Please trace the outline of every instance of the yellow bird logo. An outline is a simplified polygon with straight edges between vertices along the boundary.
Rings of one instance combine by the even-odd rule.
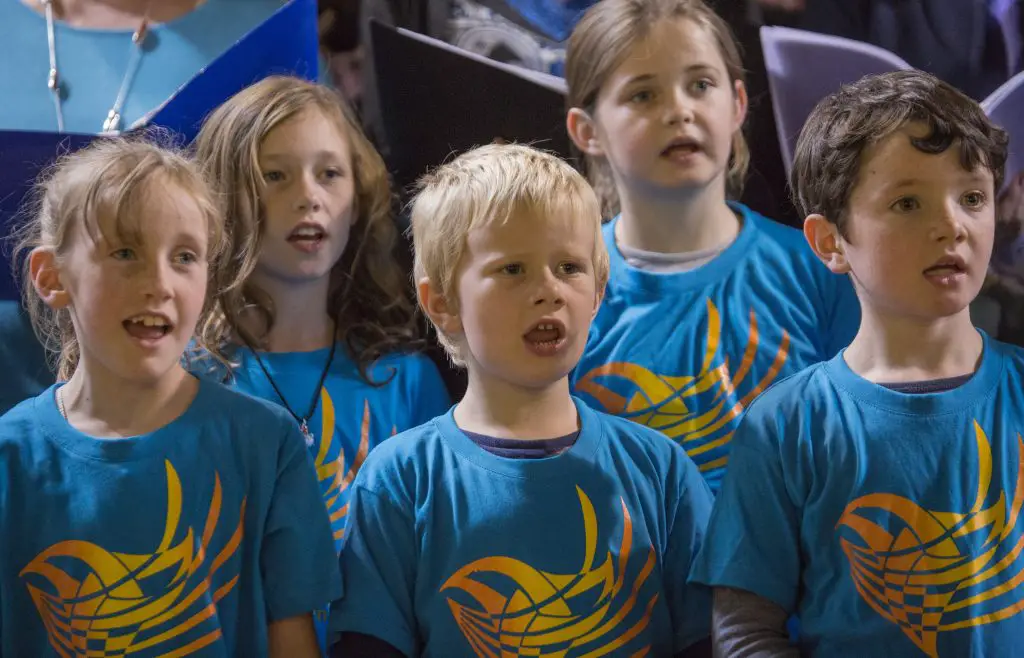
[[[217,528],[223,502],[220,478],[215,476],[214,490],[207,519],[200,538],[189,527],[177,543],[182,505],[181,480],[170,462],[166,462],[168,503],[164,535],[153,554],[134,554],[111,552],[91,542],[72,540],[61,542],[40,553],[20,573],[37,608],[55,653],[63,658],[86,656],[97,658],[125,656],[162,646],[161,656],[185,656],[213,643],[222,636],[219,627],[183,645],[182,635],[217,614],[216,604],[236,586],[238,576],[219,578],[223,584],[214,590],[213,577],[238,550],[243,536],[244,500],[233,535],[210,561],[211,541]]]
[[[1001,621],[1024,609],[1024,564],[1018,559],[1024,546],[1024,533],[1011,540],[1024,502],[1024,470],[1019,465],[1014,497],[1008,505],[1005,492],[999,492],[996,501],[986,507],[997,491],[990,491],[993,465],[989,440],[977,422],[973,424],[979,464],[977,495],[968,512],[940,512],[926,510],[903,496],[881,493],[865,495],[848,504],[838,524],[841,545],[848,559],[852,578],[862,599],[884,618],[897,625],[928,657],[937,658],[940,633]],[[1017,436],[1018,458],[1024,460],[1024,440]]]
[[[371,416],[369,401],[365,399],[360,429],[360,440],[356,454],[346,471],[346,459],[343,446],[339,446],[337,456],[332,460],[327,459],[332,444],[336,439],[335,408],[325,386],[321,391],[322,416],[321,421],[321,441],[314,461],[318,479],[320,483],[326,508],[332,525],[334,540],[338,546],[345,535],[349,508],[348,497],[344,496],[362,465],[369,451]],[[392,427],[392,435],[397,434],[397,428]]]
[[[613,655],[646,631],[659,595],[643,596],[641,591],[657,564],[653,547],[647,551],[646,560],[632,583],[627,583],[626,571],[632,549],[632,519],[623,500],[622,507],[624,526],[617,554],[607,553],[603,562],[596,567],[598,532],[596,514],[589,498],[577,487],[585,528],[584,560],[578,574],[559,574],[542,571],[512,557],[491,557],[478,560],[460,569],[443,584],[439,591],[449,591],[448,603],[455,620],[468,643],[479,658],[504,658],[512,656],[547,658],[595,657]],[[649,655],[649,646],[630,653],[630,658],[642,658]],[[454,595],[453,589],[468,595],[472,603],[461,603],[468,597]]]
[[[727,455],[718,456],[713,451],[724,447],[731,441],[736,421],[744,408],[776,378],[787,360],[790,338],[785,330],[768,369],[756,382],[751,375],[752,367],[762,345],[757,317],[751,309],[749,317],[747,345],[737,367],[731,370],[729,357],[721,355],[721,318],[717,307],[709,298],[707,302],[708,324],[705,351],[700,371],[694,376],[669,376],[657,374],[641,366],[626,362],[613,362],[592,369],[579,379],[575,388],[595,398],[608,413],[624,417],[652,428],[681,443],[702,472],[724,468],[728,459]],[[629,395],[621,395],[601,381],[605,378],[611,382],[623,379],[627,384],[622,388],[633,392]]]

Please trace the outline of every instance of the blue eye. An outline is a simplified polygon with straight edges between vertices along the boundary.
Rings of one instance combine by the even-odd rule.
[[[502,273],[512,275],[516,275],[522,273],[523,269],[522,265],[518,263],[513,263],[505,265],[501,269]]]
[[[135,252],[130,248],[121,248],[112,252],[111,255],[115,260],[129,260],[135,258]]]
[[[284,180],[284,176],[283,172],[273,170],[264,172],[263,177],[266,182],[279,182]]]
[[[198,262],[198,256],[194,253],[190,251],[186,251],[177,255],[175,259],[178,264],[185,265],[190,265]]]

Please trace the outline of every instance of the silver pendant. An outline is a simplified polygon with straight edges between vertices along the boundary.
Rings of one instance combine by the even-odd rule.
[[[305,442],[307,447],[311,447],[314,443],[314,437],[308,426],[306,420],[302,420],[300,426],[300,430],[304,436]]]

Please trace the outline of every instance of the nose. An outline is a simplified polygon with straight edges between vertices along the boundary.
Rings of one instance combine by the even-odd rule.
[[[692,123],[694,120],[694,115],[693,100],[682,86],[678,86],[672,90],[667,100],[664,119],[666,124],[671,125],[678,125],[682,123]]]
[[[158,259],[147,262],[144,267],[142,274],[142,285],[144,294],[151,299],[163,300],[171,297],[171,265],[163,259]]]
[[[540,280],[536,284],[532,297],[532,303],[537,306],[546,305],[544,304],[560,307],[565,303],[564,296],[562,290],[562,281],[552,272],[546,268],[542,271]]]
[[[963,218],[963,210],[958,200],[945,203],[939,215],[933,223],[930,237],[937,242],[950,241],[958,243],[966,239],[967,235],[966,227]]]
[[[302,212],[316,211],[320,209],[321,205],[317,195],[317,186],[315,177],[312,173],[306,172],[298,180],[296,184],[295,199],[295,210]]]

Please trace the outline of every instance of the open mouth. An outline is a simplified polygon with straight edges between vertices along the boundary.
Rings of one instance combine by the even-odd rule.
[[[566,333],[564,324],[556,320],[544,320],[535,325],[522,336],[530,349],[536,353],[546,355],[556,352],[565,343]]]
[[[966,272],[966,267],[963,259],[956,257],[945,257],[935,264],[923,271],[926,276],[941,277],[955,276]]]
[[[300,246],[306,247],[319,245],[323,241],[326,236],[325,230],[321,227],[311,224],[303,224],[292,231],[288,236],[287,240],[291,243]]]
[[[173,326],[171,322],[164,316],[160,314],[142,314],[131,317],[122,323],[129,335],[140,340],[157,340],[163,337],[170,332]]]
[[[661,155],[668,158],[684,158],[697,153],[701,151],[701,147],[697,141],[691,138],[680,138],[672,141],[666,148],[662,150]]]

